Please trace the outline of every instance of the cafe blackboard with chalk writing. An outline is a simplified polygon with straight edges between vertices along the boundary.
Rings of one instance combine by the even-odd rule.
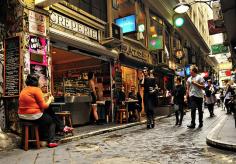
[[[20,91],[20,39],[17,35],[17,37],[14,37],[5,39],[4,44],[5,53],[4,54],[4,96],[7,97],[14,97],[19,95]]]

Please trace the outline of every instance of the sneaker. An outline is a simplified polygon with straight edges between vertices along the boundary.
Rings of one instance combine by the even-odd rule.
[[[48,147],[51,148],[57,147],[59,145],[56,143],[48,143]]]
[[[63,130],[63,132],[68,133],[69,132],[71,132],[75,129],[67,126],[65,126]]]

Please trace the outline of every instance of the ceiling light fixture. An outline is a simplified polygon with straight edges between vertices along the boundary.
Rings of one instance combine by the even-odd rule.
[[[173,9],[176,13],[182,14],[185,13],[190,9],[191,5],[198,3],[203,3],[207,4],[210,8],[212,8],[211,6],[211,2],[213,1],[217,1],[215,0],[210,0],[200,1],[196,0],[194,1],[189,3],[185,2],[181,2],[176,5]]]

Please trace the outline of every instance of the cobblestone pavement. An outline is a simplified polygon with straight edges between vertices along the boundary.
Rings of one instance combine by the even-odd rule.
[[[0,163],[5,164],[26,164],[30,163],[45,164],[49,163],[70,164],[111,164],[123,164],[127,163],[132,164],[154,164],[161,163],[165,164],[180,163],[189,164],[198,163],[202,164],[207,163],[236,163],[236,153],[216,149],[206,145],[206,136],[226,112],[217,109],[215,118],[208,118],[209,113],[205,108],[204,115],[204,125],[202,129],[194,128],[196,129],[189,129],[185,126],[190,122],[190,112],[188,112],[184,118],[183,126],[179,127],[174,125],[176,118],[172,117],[160,120],[155,128],[150,130],[146,129],[145,125],[142,125],[129,128],[88,138],[62,145],[54,149],[48,149],[48,148],[37,150],[30,150],[26,152],[21,150],[16,150],[9,152],[2,153],[0,156]]]

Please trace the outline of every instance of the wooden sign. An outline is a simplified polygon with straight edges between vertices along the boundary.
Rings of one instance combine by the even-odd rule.
[[[17,35],[17,37],[13,37],[11,38],[5,39],[4,44],[5,53],[4,54],[4,93],[3,93],[5,97],[14,97],[19,95],[20,91],[20,49],[20,39]]]

